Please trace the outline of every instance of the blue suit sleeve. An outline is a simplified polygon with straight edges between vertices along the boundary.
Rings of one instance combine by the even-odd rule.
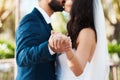
[[[48,43],[49,35],[44,31],[44,27],[43,29],[41,28],[40,28],[39,24],[35,24],[32,20],[32,22],[30,21],[26,23],[21,25],[20,26],[16,32],[16,57],[17,64],[20,66],[25,66],[41,63],[46,61],[50,61],[54,60],[54,55],[52,56],[49,51],[48,47]]]

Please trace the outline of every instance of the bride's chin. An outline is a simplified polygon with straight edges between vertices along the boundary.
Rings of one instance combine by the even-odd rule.
[[[64,11],[68,13],[70,13],[70,9],[65,9]]]
[[[71,9],[71,7],[66,7],[65,5],[64,10],[64,11],[69,13]]]

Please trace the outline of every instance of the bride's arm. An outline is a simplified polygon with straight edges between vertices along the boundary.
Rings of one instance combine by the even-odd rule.
[[[78,44],[76,52],[75,52],[71,49],[70,49],[67,51],[66,52],[67,59],[68,65],[72,71],[76,76],[78,76],[82,73],[83,73],[85,67],[87,62],[91,60],[89,59],[93,54],[94,49],[96,44],[94,43],[96,43],[95,38],[95,34],[93,30],[88,28],[89,29],[84,29],[80,32],[78,37],[77,40]],[[92,54],[91,52],[92,50]]]

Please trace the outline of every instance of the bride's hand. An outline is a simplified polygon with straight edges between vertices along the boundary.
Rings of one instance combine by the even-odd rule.
[[[51,36],[49,40],[49,45],[53,48],[55,52],[65,52],[69,50],[72,46],[71,45],[71,41],[70,37],[68,37],[58,32],[53,32],[52,30],[51,35]]]

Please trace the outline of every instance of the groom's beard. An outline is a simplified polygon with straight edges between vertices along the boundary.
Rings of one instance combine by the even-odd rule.
[[[51,0],[51,2],[49,4],[50,8],[54,11],[56,12],[57,11],[63,11],[64,9],[62,5],[60,5],[60,3],[56,0]]]

